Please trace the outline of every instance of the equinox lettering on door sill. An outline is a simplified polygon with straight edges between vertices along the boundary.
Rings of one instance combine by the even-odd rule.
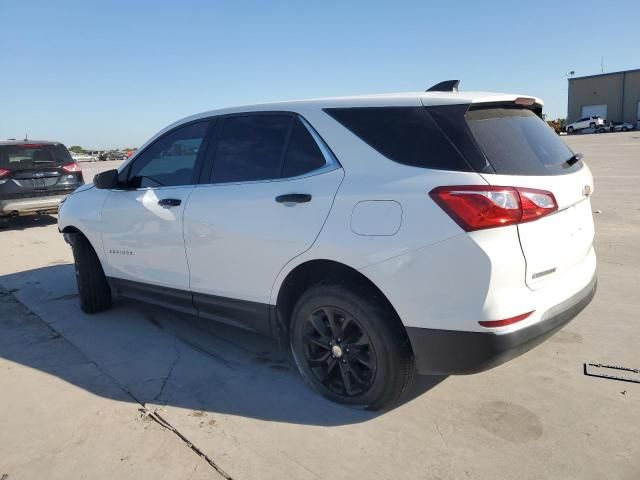
[[[110,249],[109,252],[109,254],[128,255],[134,255],[134,252],[126,250],[118,250]]]

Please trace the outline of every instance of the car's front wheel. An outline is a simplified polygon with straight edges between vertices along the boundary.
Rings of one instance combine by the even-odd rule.
[[[410,345],[404,328],[388,305],[384,303],[374,291],[341,285],[322,285],[313,287],[303,294],[294,308],[290,336],[291,348],[298,368],[305,381],[325,397],[333,401],[351,406],[378,410],[393,405],[410,384],[413,376],[413,358]]]
[[[75,273],[79,295],[81,308],[85,313],[96,313],[110,308],[112,303],[111,292],[99,259],[91,244],[83,235],[77,233],[70,235],[70,241],[74,257],[75,269]]]
[[[574,132],[574,128],[571,126],[567,128],[567,133],[572,134]]]

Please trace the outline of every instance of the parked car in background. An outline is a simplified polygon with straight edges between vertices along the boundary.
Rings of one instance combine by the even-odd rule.
[[[629,131],[635,129],[635,125],[629,122],[610,122],[606,127],[608,131],[613,132],[624,132]]]
[[[250,106],[203,113],[178,121],[155,136],[119,168],[98,174],[93,183],[71,195],[61,208],[58,227],[73,248],[80,306],[88,314],[110,308],[112,293],[249,329],[289,344],[301,375],[311,387],[333,401],[374,410],[391,406],[410,385],[414,372],[439,375],[472,373],[489,369],[536,346],[576,316],[595,296],[596,259],[593,247],[594,228],[590,198],[594,182],[588,166],[541,120],[542,102],[534,97],[458,91],[447,82],[426,92],[320,99]]]
[[[110,151],[106,153],[106,159],[112,161],[116,160],[120,161],[124,160],[128,158],[126,154],[126,153],[120,151],[114,150],[115,151]]]
[[[94,156],[87,153],[71,153],[71,156],[75,162],[93,162],[97,161],[97,157]]]
[[[15,216],[56,213],[60,203],[68,194],[84,183],[81,167],[74,160],[64,145],[57,142],[28,140],[30,141],[0,141],[0,219]]]
[[[589,117],[585,117],[578,120],[566,126],[567,133],[573,133],[577,131],[589,128],[596,129],[600,127],[605,125],[605,120],[598,116],[593,116]]]

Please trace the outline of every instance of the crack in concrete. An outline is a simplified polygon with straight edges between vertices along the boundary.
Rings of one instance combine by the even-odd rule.
[[[174,348],[176,353],[176,357],[172,363],[166,376],[165,376],[160,389],[156,396],[153,398],[152,402],[156,402],[162,395],[168,383],[171,378],[176,367],[181,358],[181,354],[177,343],[177,339],[174,338]]]
[[[172,432],[176,435],[193,451],[202,458],[226,480],[232,480],[234,479],[219,466],[206,454],[194,444],[183,434],[159,414],[157,409],[152,411],[143,406],[144,407],[138,410],[144,415],[150,418],[164,428]]]

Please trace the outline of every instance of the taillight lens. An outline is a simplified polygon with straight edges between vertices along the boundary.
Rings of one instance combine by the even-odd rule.
[[[466,231],[471,231],[510,225],[532,221],[554,212],[558,209],[557,203],[552,193],[544,190],[516,187],[472,185],[474,186],[444,186],[433,189],[428,195],[462,228]]]
[[[0,179],[4,178],[9,176],[10,172],[10,170],[2,168],[0,168]]]
[[[77,163],[71,163],[62,166],[62,170],[67,173],[80,173],[82,170],[79,164]]]

